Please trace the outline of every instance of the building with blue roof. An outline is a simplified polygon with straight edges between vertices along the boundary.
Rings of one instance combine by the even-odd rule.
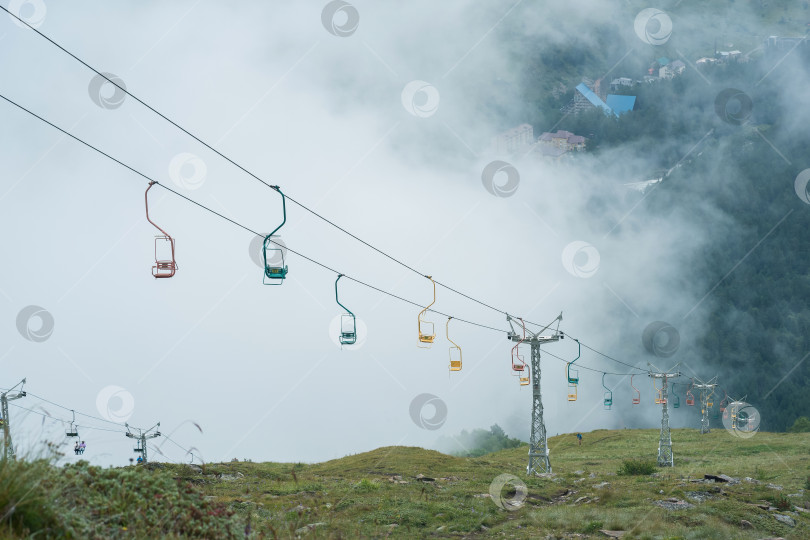
[[[637,96],[607,94],[606,104],[616,116],[620,116],[622,114],[633,110]]]
[[[576,92],[573,107],[574,112],[589,109],[591,106],[601,108],[607,114],[613,114],[617,117],[626,112],[633,110],[637,96],[631,96],[608,94],[606,103],[599,96],[583,82],[576,86]]]
[[[580,84],[576,86],[576,89],[583,98],[592,105],[603,109],[607,113],[612,112],[609,106],[598,96],[584,83],[580,83]]]

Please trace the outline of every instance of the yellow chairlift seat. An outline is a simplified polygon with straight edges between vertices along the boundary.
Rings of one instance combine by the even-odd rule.
[[[569,383],[568,386],[568,392],[567,397],[568,401],[572,402],[577,400],[577,387],[578,385],[573,383]]]
[[[434,342],[436,336],[433,322],[425,320],[424,317],[427,311],[436,301],[436,286],[431,276],[424,276],[433,283],[433,301],[424,308],[418,315],[418,341],[417,345],[421,348],[429,348]]]
[[[529,366],[524,366],[525,370],[521,370],[522,372],[519,376],[519,382],[520,386],[526,386],[530,384],[530,371],[528,367]]]
[[[434,343],[435,337],[434,326],[432,322],[420,320],[419,323],[419,342],[427,344],[431,344]]]

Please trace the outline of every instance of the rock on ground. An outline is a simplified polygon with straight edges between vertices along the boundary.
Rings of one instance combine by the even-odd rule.
[[[682,500],[675,498],[670,498],[664,500],[654,501],[653,505],[654,504],[665,509],[672,510],[678,510],[685,509],[694,508],[694,505]]]
[[[782,523],[783,523],[791,527],[795,527],[795,520],[789,516],[780,514],[773,514],[774,518]]]

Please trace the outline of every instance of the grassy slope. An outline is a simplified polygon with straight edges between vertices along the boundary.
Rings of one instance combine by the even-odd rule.
[[[599,431],[586,434],[580,448],[571,434],[549,439],[555,478],[525,478],[527,446],[475,458],[458,458],[419,448],[389,447],[319,464],[231,463],[207,465],[201,474],[183,466],[167,466],[172,474],[200,485],[212,500],[228,504],[244,520],[249,514],[253,533],[263,532],[269,537],[290,538],[307,524],[324,523],[298,535],[310,538],[400,537],[502,536],[528,538],[578,533],[602,539],[599,528],[630,531],[624,538],[760,538],[771,535],[793,538],[810,538],[810,519],[803,514],[795,516],[796,528],[780,524],[770,512],[748,504],[800,492],[810,473],[810,434],[759,433],[751,439],[735,438],[722,429],[702,436],[694,430],[673,430],[676,466],[655,476],[622,477],[615,474],[623,459],[655,457],[658,435],[656,430]],[[501,473],[517,474],[529,486],[526,505],[513,513],[500,509],[488,498],[475,496],[488,492],[490,482]],[[722,489],[710,499],[687,510],[663,510],[651,502],[673,496],[684,500],[686,491],[707,491]],[[686,478],[700,478],[705,474],[723,473],[740,478],[748,476],[766,482],[760,485],[744,482],[738,485],[690,483]],[[796,505],[810,503],[810,495],[788,498]],[[435,483],[416,480],[418,473],[436,479]],[[740,528],[743,518],[754,525],[753,531]],[[598,501],[574,503],[580,497],[599,497]],[[401,475],[406,484],[388,481],[392,475]],[[783,486],[782,492],[766,486],[769,482]],[[610,485],[602,488],[591,487],[606,480]]]

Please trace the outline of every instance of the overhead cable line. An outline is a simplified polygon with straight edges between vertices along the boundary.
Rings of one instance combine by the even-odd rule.
[[[628,375],[626,376],[633,375],[633,373],[620,373],[610,372],[593,368],[577,363],[577,367],[590,371],[598,373],[603,373],[609,375],[617,375],[621,376]],[[543,355],[547,355],[567,364],[570,362],[565,359],[547,351],[548,350],[542,350]],[[642,372],[646,372],[647,371],[640,368],[635,368]]]
[[[178,129],[254,179],[270,189],[276,188],[267,182],[167,116],[100,71],[10,11],[4,6],[0,5],[1,9],[72,58]],[[289,200],[303,209],[373,250],[405,268],[423,277],[425,274],[359,237],[285,193]],[[438,280],[434,280],[436,284],[448,290],[480,305],[507,316],[506,311],[464,293]],[[155,181],[158,185],[222,218],[259,236],[260,234],[189,198]],[[57,129],[110,158],[139,175],[147,177],[138,171],[79,139],[38,116],[34,115]],[[419,307],[419,304],[406,300],[350,277],[344,276],[351,280]],[[287,247],[286,250],[298,255],[335,273],[340,273]],[[592,348],[582,343],[590,350],[626,366],[630,366]],[[498,331],[502,330],[458,318],[462,322]],[[542,324],[523,319],[527,323],[542,328]],[[432,309],[430,311],[445,316],[449,316]],[[3,98],[15,105],[20,106],[5,98]]]
[[[63,424],[68,423],[70,421],[43,412],[34,410],[14,403],[9,403],[10,406],[25,410],[31,413],[39,415],[43,417],[57,421]],[[100,431],[119,433],[126,433],[126,431],[103,428],[78,424],[74,424],[78,428]]]
[[[637,369],[641,371],[647,371],[642,368],[638,368],[638,367],[616,359],[593,348],[580,341],[580,344],[584,347],[592,351],[593,352],[620,364],[633,369]],[[565,334],[573,339],[579,341],[575,337]]]
[[[86,62],[51,38],[32,26],[0,4],[0,8],[35,32],[40,36],[84,66],[166,121],[228,162],[265,186],[272,189],[274,186],[262,179],[257,175],[220,151],[135,95],[129,90]],[[399,259],[359,237],[285,193],[287,199],[318,218],[392,261],[417,274],[424,277],[426,274],[417,270]],[[446,289],[483,306],[502,314],[507,315],[506,311],[495,307],[474,297],[461,292],[437,280],[436,284]],[[544,325],[524,319],[525,322],[536,326]]]
[[[5,96],[0,94],[2,99],[82,144],[122,166],[134,173],[195,205],[241,228],[258,236],[264,236],[259,233],[240,223],[158,182],[147,175],[87,142],[75,135],[40,116]],[[420,308],[422,305],[338,271],[327,265],[290,248],[286,246],[286,250],[299,256],[310,262],[336,274],[342,274],[345,278],[376,291]],[[451,316],[456,320],[472,325],[507,334],[506,330],[497,328],[458,317]],[[438,310],[430,309],[429,311],[445,317],[452,317]]]
[[[71,412],[75,412],[75,414],[79,415],[96,420],[123,427],[125,424],[116,422],[106,419],[84,413],[78,412],[73,409],[64,406],[59,404],[37,395],[29,391],[26,391],[27,395],[33,397],[49,404]]]

